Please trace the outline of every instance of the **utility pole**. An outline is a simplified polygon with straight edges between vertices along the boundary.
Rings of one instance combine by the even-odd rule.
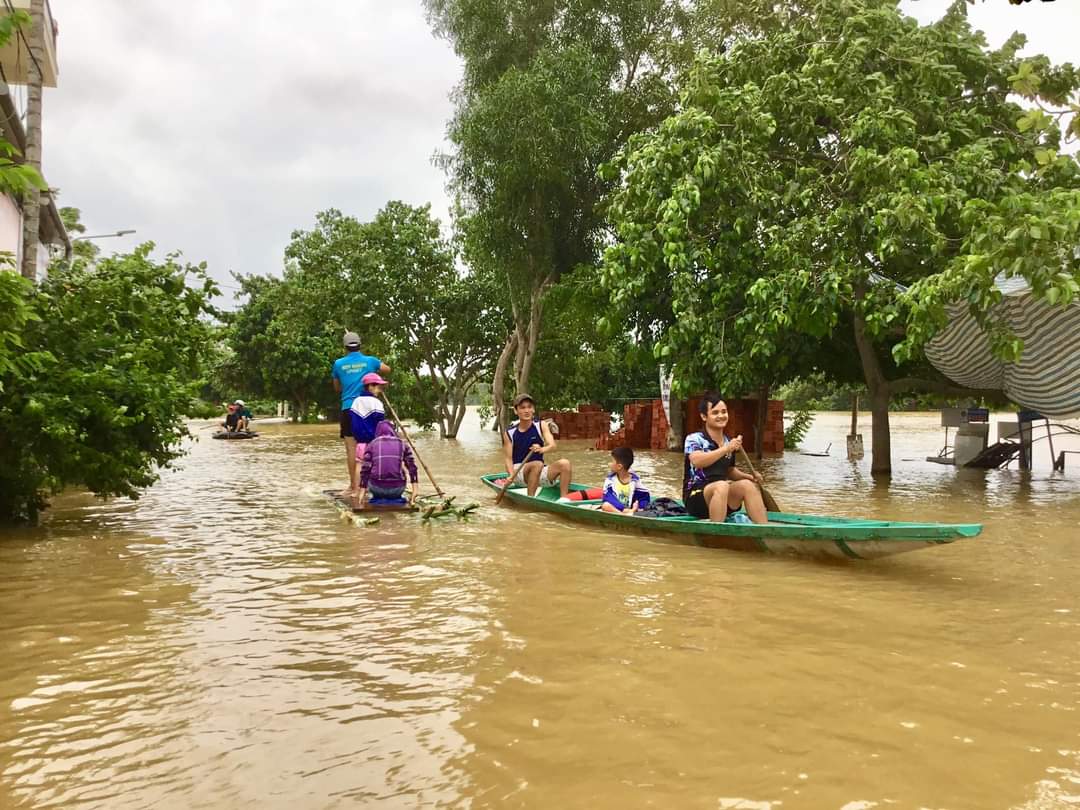
[[[43,79],[41,67],[45,59],[44,40],[44,0],[30,0],[31,25],[27,37],[30,54],[27,67],[27,110],[25,164],[41,173],[41,157],[42,91]],[[42,193],[34,188],[26,194],[23,201],[23,228],[21,274],[32,281],[36,280],[40,218],[40,208]]]

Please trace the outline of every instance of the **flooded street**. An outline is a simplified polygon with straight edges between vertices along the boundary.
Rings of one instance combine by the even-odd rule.
[[[349,808],[360,807],[687,808],[936,808],[1060,808],[1080,805],[1080,456],[1068,456],[1065,474],[1051,472],[1045,442],[1035,446],[1036,471],[958,471],[923,461],[943,444],[937,415],[893,414],[894,479],[875,486],[866,459],[855,466],[844,459],[845,414],[820,414],[803,448],[832,451],[826,458],[789,453],[760,465],[781,507],[798,512],[986,524],[981,537],[873,562],[833,563],[710,549],[579,525],[492,502],[477,476],[500,467],[498,439],[470,416],[460,441],[419,436],[418,448],[444,490],[484,505],[473,520],[425,525],[413,514],[384,515],[378,526],[354,527],[319,492],[342,483],[345,465],[336,426],[262,425],[256,441],[212,442],[204,430],[188,455],[139,501],[102,503],[82,494],[59,498],[40,529],[0,530],[0,808]],[[639,451],[636,467],[655,495],[677,494],[682,456]],[[600,482],[609,456],[568,440],[560,445],[582,481]]]

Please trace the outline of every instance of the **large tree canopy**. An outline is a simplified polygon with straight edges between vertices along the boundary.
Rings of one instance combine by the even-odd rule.
[[[1076,70],[1017,58],[1022,39],[1016,35],[999,51],[989,51],[981,35],[970,30],[960,3],[935,25],[923,27],[898,12],[895,0],[819,0],[764,37],[743,39],[723,54],[702,55],[686,79],[679,111],[653,132],[636,137],[607,171],[622,182],[609,208],[619,241],[606,252],[604,278],[615,302],[656,333],[660,352],[676,363],[677,381],[692,385],[706,379],[737,390],[793,358],[802,372],[818,366],[819,355],[844,358],[843,344],[870,388],[874,417],[874,470],[889,470],[888,407],[889,396],[911,390],[948,390],[943,379],[924,376],[921,347],[943,320],[946,303],[965,299],[982,318],[994,302],[993,277],[999,272],[1024,275],[1047,301],[1064,301],[1076,294],[1080,172],[1075,158],[1060,153],[1061,135],[1053,112],[1025,110],[1013,100],[1016,89],[1041,106],[1065,105],[1077,88]]]
[[[610,186],[596,171],[634,133],[654,125],[675,109],[672,79],[689,64],[695,49],[704,44],[721,45],[739,31],[756,30],[772,21],[773,0],[753,0],[738,4],[725,0],[557,0],[546,2],[514,0],[425,0],[436,31],[450,40],[464,62],[464,78],[456,94],[457,108],[448,128],[453,149],[443,160],[462,215],[458,223],[472,267],[486,266],[503,278],[504,297],[513,319],[496,372],[493,388],[496,399],[502,401],[503,377],[511,373],[518,389],[527,387],[544,323],[544,299],[549,288],[578,265],[594,265],[608,233],[600,202]]]

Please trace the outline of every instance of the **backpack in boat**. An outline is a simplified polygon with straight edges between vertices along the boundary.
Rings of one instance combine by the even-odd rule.
[[[673,499],[665,497],[661,497],[652,500],[646,508],[638,510],[635,514],[635,517],[663,517],[684,516],[688,514],[685,508],[677,501]]]

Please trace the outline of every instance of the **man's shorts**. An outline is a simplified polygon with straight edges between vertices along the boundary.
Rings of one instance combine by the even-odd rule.
[[[341,411],[339,426],[339,432],[340,438],[352,438],[353,434],[352,430],[351,409],[346,409]]]
[[[704,496],[704,484],[703,486],[694,488],[684,499],[684,505],[688,513],[695,518],[701,520],[709,519],[709,508]],[[727,516],[737,511],[728,505],[726,510]]]
[[[548,465],[544,465],[541,470],[539,484],[539,486],[544,487],[553,485],[548,476]],[[512,487],[518,487],[527,485],[524,479],[525,464],[524,464],[515,477]]]

